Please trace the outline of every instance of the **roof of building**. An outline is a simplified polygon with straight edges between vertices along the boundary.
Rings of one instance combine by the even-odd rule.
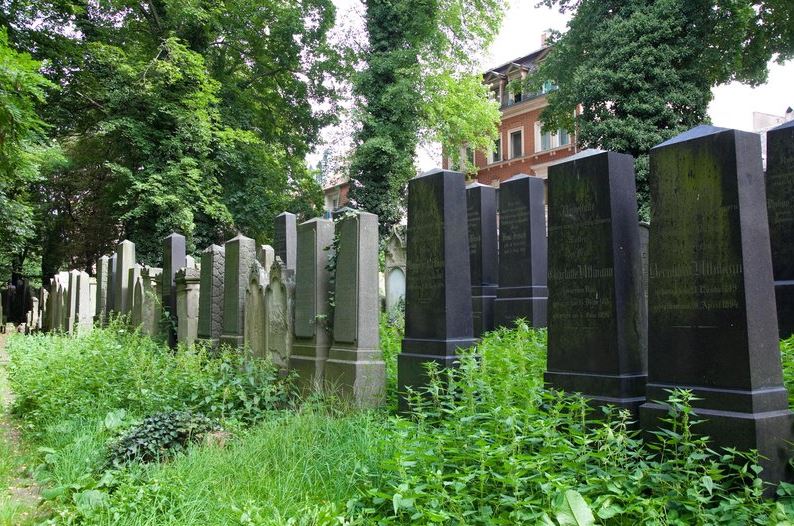
[[[494,68],[488,70],[484,75],[486,79],[490,77],[500,77],[508,74],[517,69],[525,69],[530,71],[535,69],[540,61],[548,54],[550,47],[546,46],[532,52],[527,55],[517,58]]]

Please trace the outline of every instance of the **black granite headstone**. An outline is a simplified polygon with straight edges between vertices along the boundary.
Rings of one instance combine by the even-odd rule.
[[[694,394],[693,410],[699,420],[693,431],[709,436],[714,446],[759,450],[764,479],[773,483],[785,478],[792,424],[787,392],[783,384],[774,294],[764,178],[762,173],[760,139],[757,134],[701,125],[650,150],[650,182],[653,219],[650,234],[648,379],[645,404],[640,409],[642,427],[647,430],[656,429],[669,412],[665,402],[672,388],[686,388]]]
[[[499,194],[499,285],[494,306],[495,326],[512,326],[515,320],[523,318],[533,327],[545,327],[547,322],[547,245],[545,211],[545,184],[543,179],[519,174],[501,184]]]
[[[596,404],[612,404],[631,410],[636,416],[640,404],[645,401],[647,341],[647,321],[643,287],[635,180],[632,156],[589,149],[561,164],[549,167],[549,317],[546,384],[561,390],[580,393]]]
[[[472,327],[472,308],[465,183],[463,173],[437,170],[411,180],[408,187],[408,207],[405,332],[401,353],[398,357],[398,390],[402,395],[408,387],[420,388],[428,383],[425,364],[435,361],[442,369],[453,366],[458,357],[458,349],[470,347],[474,342]],[[406,409],[405,400],[401,396],[401,408]]]
[[[163,239],[164,256],[163,260],[162,285],[162,301],[163,309],[167,311],[172,323],[168,325],[168,341],[170,346],[175,346],[177,342],[176,328],[177,324],[176,285],[175,276],[177,271],[181,268],[186,266],[186,244],[184,235],[173,233]]]
[[[281,259],[287,269],[294,272],[296,268],[297,240],[297,228],[296,215],[288,212],[284,212],[275,217],[275,228],[274,245],[275,255]]]
[[[794,334],[794,120],[767,132],[767,200],[770,228],[770,236],[780,338],[787,338]]]
[[[497,190],[493,187],[474,183],[467,187],[468,228],[473,310],[473,335],[478,338],[484,333],[494,329],[493,305],[498,284]]]

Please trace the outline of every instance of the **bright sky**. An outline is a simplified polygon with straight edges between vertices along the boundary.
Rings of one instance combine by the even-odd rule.
[[[709,113],[714,125],[752,131],[752,112],[761,112],[776,115],[783,115],[788,107],[794,107],[794,62],[789,62],[784,65],[771,64],[768,83],[755,88],[735,83],[714,88],[714,99],[709,108]],[[563,31],[570,15],[561,15],[558,11],[545,8],[535,8],[536,0],[512,0],[499,35],[491,48],[483,53],[483,69],[496,66],[526,54],[540,47],[542,33],[549,28]],[[353,18],[360,18],[363,9],[359,0],[333,0],[339,9],[338,20],[346,20],[349,24]],[[440,155],[435,152],[420,152],[418,162],[420,171],[439,165]]]

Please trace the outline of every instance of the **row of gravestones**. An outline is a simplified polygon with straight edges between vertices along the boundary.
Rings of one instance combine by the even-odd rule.
[[[296,370],[300,385],[307,390],[327,387],[362,406],[379,405],[384,398],[385,368],[379,345],[379,307],[378,216],[362,212],[350,212],[336,222],[317,218],[298,225],[294,214],[282,213],[276,220],[275,246],[257,246],[254,240],[241,235],[227,241],[223,247],[212,245],[203,252],[200,263],[186,255],[185,237],[173,233],[164,240],[163,269],[136,264],[135,244],[127,240],[120,243],[115,254],[98,259],[95,278],[76,270],[58,273],[50,282],[50,293],[42,289],[41,329],[78,334],[90,331],[96,322],[103,325],[113,313],[127,315],[133,325],[149,336],[162,336],[171,343],[190,345],[201,339],[214,348],[221,344],[250,348],[258,357],[269,357],[281,370]],[[335,271],[329,270],[329,261],[335,261]],[[331,309],[332,287],[334,301]]]
[[[768,185],[763,172],[759,135],[703,125],[655,147],[650,153],[652,222],[648,231],[638,225],[633,157],[609,152],[588,150],[548,168],[548,239],[544,215],[543,180],[521,175],[501,184],[497,219],[495,190],[477,185],[466,189],[463,174],[438,170],[410,181],[408,195],[405,337],[398,361],[398,389],[419,388],[427,383],[426,364],[453,367],[460,349],[474,344],[478,330],[522,317],[535,326],[548,326],[547,386],[583,395],[595,404],[612,404],[631,411],[641,428],[651,433],[666,419],[669,391],[679,388],[692,390],[697,431],[708,435],[714,445],[759,450],[764,479],[774,483],[788,478],[792,421],[783,380],[778,336],[794,332],[794,126],[792,122],[768,133]],[[647,257],[641,254],[641,230],[650,237]]]

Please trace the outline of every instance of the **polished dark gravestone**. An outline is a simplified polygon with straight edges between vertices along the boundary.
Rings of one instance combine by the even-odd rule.
[[[494,306],[495,326],[513,326],[515,320],[523,318],[533,327],[545,327],[547,322],[547,246],[545,208],[545,185],[543,179],[522,174],[511,178],[501,184],[499,194],[499,285]]]
[[[473,308],[473,335],[478,338],[484,333],[494,329],[494,320],[493,305],[498,284],[497,192],[495,188],[477,183],[467,186],[467,203],[470,268]]]
[[[628,409],[636,416],[640,405],[645,401],[647,342],[647,317],[644,299],[641,253],[633,158],[629,155],[593,150],[588,150],[549,169],[549,313],[547,370],[544,378],[548,386],[565,391],[580,393],[597,405],[611,404]]]
[[[288,212],[284,212],[275,217],[275,233],[273,245],[275,252],[275,256],[281,258],[283,264],[286,269],[294,272],[296,268],[297,242],[297,220],[296,215]]]
[[[653,218],[650,235],[648,379],[645,404],[640,409],[642,428],[656,430],[668,413],[666,401],[672,388],[686,388],[694,394],[693,409],[700,422],[693,431],[709,436],[714,446],[756,449],[762,455],[763,479],[774,483],[788,476],[786,466],[790,455],[791,423],[787,392],[783,384],[773,284],[765,190],[759,135],[702,125],[650,150],[650,181]]]
[[[767,132],[767,170],[766,181],[771,247],[780,338],[787,338],[794,334],[794,120]]]
[[[407,237],[405,334],[398,360],[398,391],[401,395],[400,405],[403,410],[407,407],[404,395],[407,388],[418,389],[428,384],[425,365],[432,362],[443,368],[452,367],[458,358],[458,349],[465,349],[474,343],[472,328],[472,308],[465,185],[463,173],[436,170],[409,181],[408,190],[408,214]]]
[[[162,281],[162,304],[163,308],[171,322],[167,326],[167,340],[170,346],[175,346],[177,342],[177,309],[176,286],[175,275],[179,269],[186,266],[186,238],[182,235],[177,233],[173,233],[163,239],[163,248],[164,252],[163,261],[163,269],[161,277]]]

